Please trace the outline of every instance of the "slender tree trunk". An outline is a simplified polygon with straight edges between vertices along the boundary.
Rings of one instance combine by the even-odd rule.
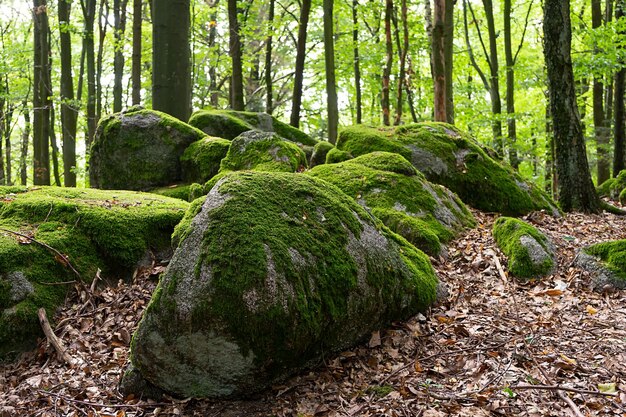
[[[132,67],[131,71],[132,89],[132,105],[140,105],[141,101],[141,68],[142,46],[142,22],[143,0],[133,0],[133,17],[132,28],[133,32],[132,43]]]
[[[244,100],[243,74],[242,63],[242,53],[241,36],[238,16],[239,12],[237,0],[228,0],[229,35],[229,42],[230,54],[232,62],[232,71],[231,82],[230,101],[231,107],[235,110],[243,111],[245,109]]]
[[[409,43],[408,22],[407,0],[401,0],[401,19],[403,30],[403,43],[400,52],[400,64],[397,91],[397,95],[396,116],[394,121],[394,125],[398,125],[402,122],[403,99],[403,92],[406,82],[406,60],[408,52]]]
[[[547,69],[551,111],[553,123],[557,173],[559,182],[559,201],[561,208],[566,211],[600,212],[601,204],[594,187],[588,165],[583,134],[577,104],[571,57],[571,28],[569,0],[545,0],[543,28],[544,32],[544,53]]]
[[[497,38],[494,19],[492,0],[483,0],[488,31],[489,43],[489,51],[490,83],[490,92],[492,111],[494,119],[492,123],[492,127],[495,149],[502,154],[504,150],[504,146],[502,138],[502,124],[500,120],[501,111],[501,102],[499,86],[499,68],[498,59]]]
[[[216,0],[209,5],[211,8],[209,33],[208,42],[209,49],[212,53],[219,47],[216,42],[217,34],[217,18],[218,20],[217,9],[219,0]],[[209,79],[210,101],[211,106],[217,108],[219,105],[219,97],[217,77],[217,66],[214,62],[210,64],[209,71]]]
[[[104,96],[102,89],[103,64],[104,54],[104,43],[106,36],[109,14],[109,9],[108,0],[101,0],[98,17],[99,27],[99,39],[96,60],[96,113],[95,120],[96,124],[100,120],[102,113],[103,103],[102,101]]]
[[[272,65],[272,48],[274,25],[275,4],[275,0],[270,0],[268,16],[268,34],[265,47],[265,75],[266,97],[266,104],[265,109],[267,114],[272,114],[273,110],[273,88]]]
[[[593,83],[593,108],[594,130],[596,140],[597,152],[597,181],[599,185],[610,178],[610,171],[608,149],[609,143],[609,139],[605,114],[604,109],[604,92],[603,77],[599,76],[594,76]],[[601,0],[591,0],[592,24],[592,28],[598,28],[602,26],[603,17],[602,14]],[[596,46],[593,53],[598,53],[599,51]]]
[[[505,49],[506,71],[506,100],[507,122],[509,153],[509,160],[512,167],[517,170],[519,166],[519,161],[516,146],[517,137],[516,130],[515,99],[515,79],[514,66],[515,64],[512,50],[511,33],[511,0],[504,0],[504,11],[503,15],[504,21],[504,37]]]
[[[624,108],[626,68],[622,68],[617,73],[615,77],[614,110],[614,119],[615,133],[613,169],[613,176],[616,177],[621,170],[625,169],[626,145],[625,119],[625,110]],[[618,0],[615,5],[615,18],[618,20],[624,17],[626,5],[624,0]],[[618,35],[626,35],[626,31],[619,29]]]
[[[330,143],[335,144],[337,139],[338,131],[338,101],[336,89],[334,41],[333,27],[334,23],[333,14],[333,0],[323,0],[324,49],[326,76],[327,107],[328,113],[328,139]]]
[[[50,185],[50,169],[49,146],[50,124],[50,103],[51,92],[49,76],[49,28],[47,11],[47,0],[34,0],[34,55],[34,80],[35,84],[33,102],[35,107],[34,111],[35,117],[34,123],[33,156],[33,164],[34,172],[33,179],[35,185]]]
[[[292,102],[292,106],[290,118],[290,125],[299,129],[300,119],[300,114],[302,99],[303,88],[304,70],[306,51],[307,30],[312,0],[303,0],[301,5],[298,32],[297,47],[296,56]]]
[[[70,15],[70,11],[71,4],[65,0],[58,0],[58,18],[60,23],[61,75],[61,117],[63,148],[63,160],[64,182],[66,187],[76,187],[76,143],[77,121],[77,109],[74,103],[74,93],[72,69],[71,34],[69,30]]]
[[[55,110],[54,105],[51,105],[50,110],[50,141],[52,152],[52,164],[54,179],[54,184],[52,185],[60,186],[62,185],[60,176],[58,156],[59,152],[59,149],[57,144],[57,140],[55,128]]]
[[[6,85],[4,81],[4,75],[0,74],[0,185],[5,185],[6,183],[5,173],[4,166],[4,160],[2,156],[2,141],[5,137],[7,128],[6,123],[7,112],[5,110],[5,106],[7,103],[6,97],[7,95]]]
[[[94,32],[94,26],[96,10],[96,0],[81,0],[81,5],[83,13],[84,25],[84,29],[82,43],[83,53],[85,54],[87,78],[87,103],[86,107],[87,117],[87,126],[86,149],[87,154],[89,154],[89,148],[94,139],[97,121],[96,116],[96,74],[95,55]]]
[[[432,27],[431,38],[432,43],[431,50],[431,68],[433,80],[434,96],[434,121],[447,122],[447,116],[448,112],[447,108],[446,85],[446,63],[445,42],[446,0],[434,0],[434,18]]]
[[[393,62],[393,46],[391,28],[391,23],[393,11],[393,0],[385,0],[385,12],[384,16],[386,49],[386,59],[382,79],[381,103],[383,115],[383,124],[387,126],[391,125],[390,120],[390,79]]]
[[[445,75],[445,89],[446,111],[446,122],[453,124],[454,122],[454,111],[453,88],[453,54],[454,22],[454,5],[456,0],[445,0],[444,33],[444,55],[445,63],[444,67]]]
[[[191,111],[191,82],[189,36],[190,24],[190,0],[154,0],[153,7],[154,18],[153,25],[153,109],[162,111],[184,121],[189,119]]]
[[[123,48],[123,38],[122,19],[121,0],[113,0],[114,28],[114,74],[113,97],[113,112],[117,113],[122,110],[122,83],[124,60],[122,48]]]
[[[6,170],[6,185],[13,185],[12,172],[12,153],[11,134],[12,128],[11,126],[14,113],[14,106],[10,104],[7,107],[5,118],[5,133],[4,137],[5,143]],[[7,92],[8,90],[8,81],[7,83]]]
[[[27,185],[27,161],[28,155],[29,141],[31,129],[31,123],[30,112],[27,100],[24,100],[22,104],[23,108],[24,128],[22,134],[21,143],[19,168],[20,172],[20,181],[21,185]]]
[[[356,106],[356,124],[362,124],[362,102],[361,79],[359,45],[358,15],[358,0],[352,0],[352,10],[353,28],[352,32],[353,38],[353,49],[354,71],[355,94]]]

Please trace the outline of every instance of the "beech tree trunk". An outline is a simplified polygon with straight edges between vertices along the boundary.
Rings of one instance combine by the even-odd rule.
[[[360,64],[359,45],[358,15],[358,0],[353,0],[352,5],[352,9],[353,29],[352,33],[353,37],[353,49],[354,71],[355,96],[356,106],[356,124],[362,124],[362,101],[361,78]]]
[[[494,118],[492,123],[492,127],[495,149],[502,154],[504,150],[504,146],[502,138],[502,124],[500,120],[500,116],[502,112],[501,100],[499,86],[499,70],[497,40],[493,11],[493,7],[492,0],[483,0],[487,24],[489,43],[489,50],[488,59],[490,71],[490,93],[492,112]]]
[[[401,19],[403,30],[403,40],[402,47],[399,52],[400,54],[399,62],[400,66],[399,71],[397,91],[397,95],[396,116],[394,121],[394,125],[398,125],[402,122],[403,104],[403,93],[406,83],[406,60],[408,52],[409,43],[408,20],[408,15],[407,0],[401,0]]]
[[[593,83],[593,111],[594,129],[597,151],[597,183],[600,184],[610,178],[609,151],[609,133],[604,108],[604,86],[603,77],[599,76],[594,76]],[[603,18],[602,11],[601,0],[591,0],[592,24],[592,28],[599,28],[602,24]],[[596,47],[594,53],[600,52]]]
[[[229,46],[232,63],[231,88],[230,91],[230,104],[232,109],[242,111],[245,109],[244,98],[242,59],[242,54],[241,37],[238,16],[239,12],[237,0],[228,0],[229,35]]]
[[[27,185],[27,167],[28,149],[29,141],[31,130],[31,125],[30,110],[28,106],[28,103],[25,99],[22,104],[23,108],[24,126],[22,133],[20,155],[19,169],[20,171],[20,181],[21,185]]]
[[[324,38],[324,51],[326,75],[327,108],[328,114],[328,141],[332,144],[336,143],[338,132],[338,101],[336,89],[334,42],[333,26],[334,22],[333,17],[333,0],[323,0],[323,16]]]
[[[621,68],[617,73],[615,77],[614,108],[614,125],[615,132],[613,170],[613,176],[615,177],[625,168],[626,146],[625,119],[625,110],[624,108],[626,68]],[[617,21],[624,16],[626,4],[624,0],[618,0],[615,5],[615,17]],[[618,33],[622,35],[626,34],[626,31],[622,30]]]
[[[514,66],[515,64],[512,50],[511,31],[511,0],[504,0],[504,11],[503,15],[504,21],[504,37],[505,49],[506,71],[506,100],[507,122],[509,153],[509,160],[512,167],[517,170],[519,166],[519,161],[516,146],[517,137],[516,128],[515,103],[515,77]]]
[[[272,48],[274,24],[275,4],[275,0],[270,0],[268,16],[268,25],[269,33],[266,40],[265,51],[265,75],[266,97],[266,103],[265,110],[267,114],[272,114],[273,110],[273,88],[272,65]]]
[[[393,11],[393,0],[385,0],[385,12],[384,16],[385,34],[386,56],[385,65],[383,71],[381,97],[381,102],[383,117],[383,123],[386,127],[390,125],[390,79],[393,62],[393,46],[391,28],[391,23]]]
[[[49,76],[49,28],[47,10],[47,0],[34,0],[34,72],[33,76],[34,84],[33,94],[34,116],[33,128],[34,132],[33,141],[33,184],[38,185],[50,185],[50,165],[49,148],[50,126],[50,102],[51,92]]]
[[[191,74],[189,41],[190,19],[190,0],[154,0],[153,5],[154,18],[153,23],[153,109],[162,111],[184,121],[189,119],[191,111]]]
[[[133,18],[132,27],[133,31],[132,44],[132,67],[131,71],[132,93],[132,105],[139,105],[141,102],[141,68],[142,46],[142,22],[143,0],[133,0]]]
[[[431,51],[431,67],[433,80],[434,96],[434,121],[447,122],[447,115],[446,82],[445,37],[446,0],[434,0],[434,15],[431,38],[432,42]]]
[[[296,57],[294,79],[294,85],[292,101],[292,106],[290,118],[290,125],[299,129],[300,119],[300,113],[302,100],[304,71],[306,52],[307,29],[311,7],[311,0],[303,0],[301,5],[298,32]]]
[[[601,203],[593,184],[588,166],[583,133],[577,104],[571,57],[571,28],[569,0],[545,0],[543,28],[544,34],[544,53],[548,78],[551,117],[553,121],[556,167],[559,184],[559,204],[564,211],[579,211],[593,213],[601,212]]]
[[[95,55],[94,28],[96,9],[96,0],[81,0],[81,4],[84,22],[84,29],[82,41],[83,54],[85,54],[87,78],[87,106],[86,104],[87,122],[86,153],[89,154],[89,149],[95,135],[97,121],[96,116],[96,74]]]

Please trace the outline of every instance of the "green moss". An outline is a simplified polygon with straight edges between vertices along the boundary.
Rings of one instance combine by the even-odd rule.
[[[386,396],[395,390],[393,386],[389,385],[370,385],[366,390],[367,393],[372,395],[377,398],[382,398]]]
[[[626,240],[617,240],[615,241],[603,242],[591,246],[584,249],[585,252],[601,259],[609,270],[613,271],[620,279],[626,281]]]
[[[353,158],[353,156],[349,153],[345,151],[340,150],[336,148],[333,148],[327,153],[326,158],[326,164],[332,164],[341,162],[349,160]]]
[[[312,138],[300,130],[294,127],[284,123],[280,121],[273,117],[273,131],[281,137],[296,143],[303,145],[312,147],[316,145],[318,141]]]
[[[321,141],[316,144],[314,148],[311,156],[309,160],[309,166],[312,167],[317,165],[321,165],[326,163],[327,154],[333,149],[335,149],[334,145],[326,141]]]
[[[616,179],[614,178],[610,178],[604,182],[597,187],[597,191],[599,196],[602,197],[611,197],[611,192],[616,181]]]
[[[602,197],[607,197],[615,200],[619,199],[621,203],[622,200],[620,196],[626,188],[626,170],[622,170],[615,178],[611,178],[604,182],[604,183],[597,187],[598,194]]]
[[[401,155],[385,152],[373,152],[345,162],[318,166],[306,173],[325,180],[339,187],[344,193],[358,201],[362,200],[385,224],[417,247],[432,255],[440,254],[440,242],[447,242],[463,229],[474,225],[473,217],[462,202],[439,186],[428,184],[424,176],[420,173]]]
[[[245,171],[230,173],[211,190],[214,205],[202,212],[207,228],[203,231],[201,260],[195,266],[193,282],[198,282],[208,269],[211,274],[210,298],[192,304],[189,333],[205,330],[210,322],[225,327],[243,352],[251,352],[256,363],[273,377],[329,349],[337,349],[363,317],[375,314],[377,325],[422,311],[434,301],[437,280],[427,257],[402,238],[389,230],[333,185],[306,175],[286,173]],[[163,338],[174,337],[178,326],[175,300],[178,286],[186,282],[185,267],[178,268],[173,263],[162,280],[139,330],[139,337],[144,337],[157,322]],[[366,225],[369,235],[377,228],[398,255],[403,262],[378,253],[378,246],[364,259],[355,259],[349,249],[359,241]],[[202,199],[193,202],[173,235],[182,250],[190,236],[192,218],[201,211]],[[349,307],[354,300],[352,292],[364,285],[363,279],[372,289],[367,303]],[[255,291],[263,302],[252,311],[242,296]],[[133,356],[143,349],[142,344],[135,342]],[[135,356],[133,362],[141,371],[141,362]],[[280,300],[281,294],[290,294],[294,296]],[[222,204],[214,204],[220,197],[225,198]],[[195,239],[190,244],[196,249],[199,245]]]
[[[194,217],[199,213],[206,198],[203,196],[192,201],[189,206],[182,219],[175,227],[172,236],[172,244],[175,248],[179,245],[180,241],[184,240],[191,231],[191,224]]]
[[[306,157],[303,151],[296,145],[290,142],[284,140],[274,134],[259,132],[249,132],[239,136],[233,140],[226,156],[221,163],[220,171],[252,170],[274,172],[295,172],[303,169],[307,167]]]
[[[181,157],[181,161],[182,177],[185,182],[192,183],[204,183],[218,173],[221,161],[226,155],[231,142],[229,140],[213,137],[206,137],[191,144],[185,151]]]
[[[182,200],[189,201],[190,187],[192,187],[188,184],[178,184],[169,186],[157,188],[149,191],[151,193],[168,197]]]
[[[555,266],[553,252],[550,247],[547,237],[540,232],[533,226],[521,220],[508,217],[499,217],[494,224],[492,232],[495,241],[508,258],[508,263],[509,271],[516,277],[525,279],[535,277],[544,276],[550,272]],[[548,256],[544,257],[540,262],[533,260],[532,254],[521,244],[520,239],[525,236],[530,237],[537,242]]]

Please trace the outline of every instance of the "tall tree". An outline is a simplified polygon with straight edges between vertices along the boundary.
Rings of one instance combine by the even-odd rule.
[[[71,2],[67,0],[58,0],[58,13],[60,36],[61,72],[61,86],[60,90],[61,104],[61,111],[63,162],[64,184],[68,187],[76,187],[76,143],[77,121],[77,109],[74,102],[74,91],[72,69],[71,34],[70,29],[70,24]]]
[[[402,47],[399,47],[399,71],[397,91],[397,97],[396,114],[394,122],[394,125],[398,125],[402,122],[403,102],[403,92],[408,84],[406,80],[406,64],[409,46],[408,14],[407,0],[401,0],[401,19],[403,30],[403,38]],[[398,44],[400,43],[398,39]]]
[[[328,141],[333,144],[336,143],[338,132],[338,102],[336,86],[335,67],[334,38],[333,0],[323,0],[323,17],[324,39],[324,54],[326,74],[327,107],[328,117]]]
[[[432,33],[430,34],[431,44],[431,67],[434,89],[434,119],[437,121],[453,123],[454,117],[452,88],[453,26],[454,0],[434,0],[434,18],[432,26]]]
[[[356,103],[355,102],[356,112],[356,124],[362,124],[362,101],[361,76],[359,46],[359,37],[358,14],[358,0],[352,0],[352,18],[353,26],[352,30],[353,40],[353,56],[355,97]]]
[[[623,65],[617,73],[615,77],[614,108],[614,130],[615,128],[613,171],[613,176],[617,176],[621,170],[625,169],[626,157],[625,105],[624,101],[625,97],[625,89],[626,69]],[[625,0],[617,0],[615,4],[615,14],[616,22],[625,17],[626,5]],[[626,31],[618,25],[618,36],[623,39],[626,38]]]
[[[51,92],[49,62],[49,50],[50,46],[49,39],[48,7],[47,0],[34,0],[33,14],[34,18],[34,69],[33,78],[34,82],[33,99],[34,110],[33,131],[33,171],[33,184],[38,185],[50,185],[50,160],[49,153]]]
[[[604,107],[604,86],[603,77],[596,74],[593,79],[593,110],[594,130],[597,148],[597,181],[599,185],[610,178],[609,153],[609,135],[606,117]],[[592,24],[592,28],[596,29],[602,26],[603,20],[601,0],[591,0]],[[594,54],[599,52],[597,45],[594,49]]]
[[[132,93],[132,105],[139,105],[141,102],[141,68],[142,46],[142,22],[143,0],[133,0],[133,15],[132,28],[133,32],[132,39],[132,64],[131,71]]]
[[[120,112],[122,108],[123,84],[122,86],[124,71],[124,56],[123,52],[124,46],[124,36],[126,24],[126,11],[128,0],[114,0],[114,79],[113,94],[114,98],[113,103],[113,112]]]
[[[190,0],[153,0],[153,79],[152,92],[153,108],[167,113],[184,121],[188,120],[191,112],[191,71],[189,42],[190,20]]]
[[[273,100],[273,88],[272,65],[272,56],[274,24],[275,6],[275,0],[270,0],[268,15],[268,33],[265,48],[265,75],[266,97],[266,103],[265,110],[267,114],[272,114],[274,105]]]
[[[304,71],[306,52],[306,47],[308,24],[312,0],[303,0],[301,5],[299,22],[298,27],[298,32],[296,56],[292,102],[290,121],[291,126],[299,128],[300,122],[300,113],[302,100],[303,88]]]
[[[390,80],[393,62],[393,46],[391,26],[393,11],[393,0],[385,0],[385,7],[384,19],[385,25],[385,35],[386,55],[385,65],[383,71],[381,97],[381,103],[383,115],[383,125],[390,126]]]
[[[553,122],[556,165],[559,184],[559,201],[561,208],[566,211],[600,212],[601,203],[593,184],[587,161],[584,138],[577,104],[571,56],[571,28],[569,0],[545,0],[543,25],[544,39],[544,53],[547,70],[550,102],[550,109]]]
[[[244,98],[243,76],[242,59],[242,51],[240,27],[239,22],[239,10],[237,0],[227,0],[228,9],[229,29],[229,46],[232,63],[231,88],[230,91],[230,104],[233,109],[242,111],[245,109]]]
[[[81,6],[83,14],[84,26],[82,37],[82,47],[86,62],[87,82],[87,103],[86,107],[87,119],[87,133],[86,144],[87,152],[89,152],[89,148],[95,136],[97,122],[96,115],[96,73],[95,54],[94,31],[94,26],[96,10],[96,0],[81,0]]]

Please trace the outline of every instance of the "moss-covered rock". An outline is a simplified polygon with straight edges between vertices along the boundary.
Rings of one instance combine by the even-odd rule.
[[[582,249],[577,255],[575,259],[575,264],[589,272],[591,276],[591,287],[597,291],[604,291],[611,288],[620,289],[626,288],[626,240],[618,240],[599,243]]]
[[[348,152],[340,150],[336,148],[329,150],[326,156],[326,164],[330,164],[342,162],[353,159],[353,156]]]
[[[370,208],[374,209],[373,213],[395,232],[400,234],[417,247],[432,255],[439,255],[442,243],[450,240],[466,227],[472,227],[474,223],[473,216],[459,198],[444,187],[432,184],[401,155],[387,152],[373,152],[341,163],[321,165],[309,170],[308,174],[325,180],[339,187],[344,193]]]
[[[131,275],[137,264],[151,251],[158,254],[170,250],[170,236],[176,224],[181,220],[188,203],[155,195],[122,191],[105,191],[89,189],[65,189],[53,187],[21,188],[0,186],[0,290],[6,290],[0,298],[0,360],[32,347],[41,332],[37,317],[37,309],[44,306],[51,317],[57,306],[63,302],[68,290],[72,289],[71,281],[78,279],[65,260],[42,244],[47,245],[65,256],[80,275],[80,279],[89,282],[95,275],[97,268],[101,269],[103,278],[118,278]]]
[[[201,110],[194,112],[189,121],[189,124],[201,130],[210,136],[214,136],[226,139],[233,139],[247,131],[254,130],[275,133],[282,138],[301,145],[311,146],[315,146],[317,141],[298,129],[284,123],[270,115],[265,113],[246,112],[229,110]]]
[[[458,194],[461,199],[469,205],[484,211],[498,212],[509,215],[520,215],[535,210],[544,209],[551,213],[558,214],[557,206],[545,193],[535,186],[525,181],[509,167],[495,160],[470,137],[451,125],[440,123],[419,123],[396,127],[373,128],[360,125],[343,129],[340,133],[336,148],[347,152],[354,157],[375,151],[385,151],[402,155],[424,174],[429,181],[443,185]]]
[[[307,167],[306,156],[302,149],[293,143],[284,140],[275,134],[271,133],[255,131],[249,131],[243,133],[233,140],[226,156],[222,161],[220,171],[252,170],[276,172],[295,172],[303,169]]]
[[[309,166],[312,167],[326,163],[327,154],[333,149],[335,149],[334,145],[326,141],[320,141],[313,149],[312,155],[309,160]]]
[[[198,183],[203,184],[218,173],[221,161],[226,155],[230,146],[231,142],[228,140],[215,137],[206,137],[191,144],[185,151],[181,157],[182,179],[188,183]]]
[[[607,180],[603,183],[597,187],[597,191],[600,196],[622,201],[621,196],[622,192],[626,189],[626,170],[622,170],[615,178],[611,178]]]
[[[437,279],[427,257],[401,237],[392,232],[336,187],[321,180],[302,174],[246,171],[229,173],[216,184],[205,199],[195,200],[176,231],[178,248],[145,313],[131,344],[131,362],[146,380],[170,393],[186,397],[222,397],[245,396],[264,389],[302,368],[319,362],[324,356],[350,346],[367,337],[371,331],[392,321],[406,318],[426,308],[435,300]],[[126,384],[126,391],[134,391]]]
[[[554,248],[548,237],[531,225],[519,219],[507,217],[499,217],[494,224],[492,232],[495,242],[508,258],[508,268],[511,274],[518,278],[527,279],[545,276],[551,273],[556,265]]]
[[[90,153],[89,166],[90,183],[92,187],[106,189],[146,190],[179,182],[181,181],[181,167],[180,158],[187,147],[205,136],[203,132],[161,112],[134,107],[127,111],[106,116],[99,123]]]

